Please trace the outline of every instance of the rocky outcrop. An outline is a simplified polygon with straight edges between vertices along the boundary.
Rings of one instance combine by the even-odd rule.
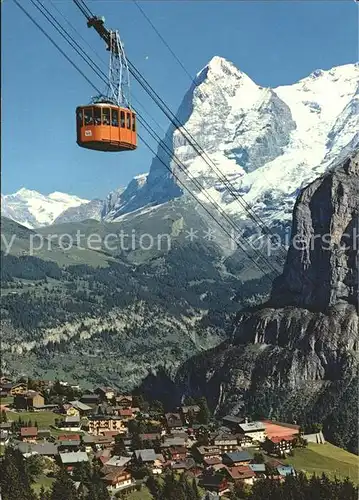
[[[340,304],[358,306],[358,271],[359,215],[359,159],[358,154],[351,159],[346,160],[343,167],[335,169],[330,175],[326,175],[309,185],[300,195],[295,205],[292,229],[294,237],[288,255],[283,274],[273,285],[272,299],[275,304],[289,304],[325,312],[328,308]]]
[[[191,360],[178,372],[177,381],[183,394],[206,394],[214,409],[219,412],[230,411],[282,418],[302,422],[324,422],[328,440],[357,451],[357,377],[359,342],[358,298],[359,255],[359,153],[355,153],[340,166],[311,184],[300,193],[293,214],[292,240],[283,273],[274,283],[269,301],[259,308],[240,313],[236,319],[231,339],[213,350]]]
[[[81,222],[90,219],[100,221],[101,219],[101,213],[103,209],[104,204],[103,200],[95,199],[76,207],[71,207],[67,209],[63,212],[54,220],[53,224],[59,224],[75,222]]]

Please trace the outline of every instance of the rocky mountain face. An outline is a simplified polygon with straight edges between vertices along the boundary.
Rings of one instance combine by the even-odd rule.
[[[86,203],[82,203],[81,205],[77,206],[73,206],[68,208],[61,213],[53,222],[53,224],[58,224],[72,222],[80,222],[89,219],[101,221],[101,215],[103,210],[104,202],[98,199],[94,199]]]
[[[341,166],[317,179],[301,192],[296,203],[293,216],[292,240],[283,273],[274,283],[269,301],[259,307],[238,314],[230,339],[214,349],[190,360],[179,371],[176,382],[181,389],[181,394],[206,394],[213,408],[220,412],[234,411],[244,415],[270,416],[303,422],[323,422],[328,437],[338,444],[357,451],[357,428],[357,378],[359,343],[359,292],[359,151]]]
[[[138,189],[131,191],[131,203],[121,203],[107,216],[107,220],[113,220],[127,212],[162,203],[183,194],[176,183],[175,179],[159,160],[159,157],[189,187],[204,201],[206,194],[210,194],[222,208],[235,217],[241,217],[248,222],[248,218],[239,204],[232,196],[214,169],[218,168],[232,183],[236,192],[243,197],[266,224],[273,226],[290,224],[292,210],[299,190],[330,168],[333,162],[348,155],[359,143],[359,115],[358,111],[359,65],[352,64],[336,67],[328,71],[318,70],[296,83],[271,89],[259,86],[227,60],[215,56],[199,74],[183,100],[177,114],[187,139],[171,125],[164,139],[172,152],[171,158],[159,147],[157,157],[153,160],[148,176]],[[178,160],[184,167],[186,172],[199,182],[200,188],[178,169]],[[193,140],[205,151],[201,154],[189,144],[188,139]]]

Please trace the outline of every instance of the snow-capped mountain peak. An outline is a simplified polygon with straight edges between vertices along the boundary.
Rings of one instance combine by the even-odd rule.
[[[241,217],[243,209],[230,193],[214,169],[218,168],[231,182],[233,187],[268,224],[289,221],[298,189],[311,181],[330,167],[334,159],[346,154],[359,145],[359,103],[358,98],[359,64],[348,64],[327,70],[317,70],[295,83],[274,88],[263,88],[224,58],[215,56],[197,75],[194,83],[185,96],[177,114],[178,119],[185,125],[184,135],[171,126],[166,135],[166,143],[173,149],[173,159],[164,158],[160,147],[157,154],[178,177],[205,202],[207,192],[219,203],[221,208]],[[111,213],[112,220],[129,211],[146,206],[158,204],[181,194],[175,179],[156,157],[152,163],[146,182],[131,198],[130,205],[118,204],[118,209]],[[193,184],[178,166],[178,159],[182,168],[198,181],[200,187]],[[190,143],[194,140],[206,154],[200,154]],[[187,134],[191,134],[191,141],[186,140]]]
[[[23,188],[13,195],[3,196],[3,213],[30,227],[34,227],[60,221],[77,220],[86,216],[112,221],[127,213],[162,204],[184,194],[176,178],[198,195],[202,202],[208,202],[208,194],[226,211],[245,220],[246,216],[241,205],[235,200],[218,174],[218,169],[231,183],[233,188],[267,224],[288,224],[298,190],[359,146],[359,64],[348,64],[327,70],[316,70],[294,84],[265,89],[224,58],[215,55],[199,73],[184,98],[177,114],[178,119],[184,125],[183,134],[170,125],[164,140],[173,153],[170,157],[160,146],[148,173],[134,177],[125,189],[116,190],[109,194],[101,209],[99,200],[88,201],[71,195],[55,192],[47,196]],[[190,144],[194,141],[200,146],[204,154]],[[196,186],[186,174],[196,179]]]
[[[87,203],[89,200],[82,199],[74,195],[72,195],[60,192],[53,192],[48,195],[48,198],[55,201],[68,204],[71,206],[76,206],[75,203],[81,205],[79,204]]]
[[[34,190],[30,190],[26,188],[21,188],[16,193],[2,196],[2,215],[6,216],[27,227],[32,228],[51,224],[60,214],[70,208],[79,206],[88,202],[88,200],[82,199],[76,196],[58,192],[52,193],[46,196]]]

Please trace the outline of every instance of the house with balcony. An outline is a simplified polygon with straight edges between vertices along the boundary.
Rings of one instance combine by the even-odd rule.
[[[79,451],[81,444],[81,438],[79,434],[69,434],[67,435],[60,435],[58,438],[57,443],[59,452],[62,453],[66,451],[72,451],[74,452]]]
[[[194,455],[197,459],[203,463],[205,462],[203,461],[213,458],[220,458],[221,456],[221,450],[219,447],[212,445],[204,445],[200,446],[197,446],[194,451]]]
[[[171,430],[178,430],[182,429],[183,425],[183,422],[180,414],[178,413],[166,413],[165,415],[166,425],[169,432],[171,432]]]
[[[28,443],[35,443],[37,442],[38,432],[38,428],[36,427],[22,427],[20,430],[20,437],[21,441]]]
[[[219,433],[212,439],[213,445],[218,446],[216,447],[220,448],[222,453],[231,452],[240,449],[240,447],[238,444],[238,440],[236,436],[232,434],[220,433]]]
[[[115,398],[116,392],[116,390],[110,387],[99,387],[94,390],[95,394],[98,394],[101,401],[111,401]]]
[[[106,464],[102,470],[103,477],[102,479],[106,485],[108,491],[113,493],[118,491],[131,489],[131,487],[135,485],[135,481],[133,480],[131,472],[125,467],[109,466]]]
[[[215,493],[220,497],[231,491],[230,490],[228,480],[228,479],[221,474],[214,474],[204,473],[200,478],[199,482],[199,486],[200,486],[211,493]]]
[[[275,455],[279,457],[283,457],[287,454],[291,452],[294,446],[294,442],[297,440],[297,436],[290,435],[288,436],[275,436],[266,439],[262,446],[270,455]]]
[[[130,395],[117,395],[115,398],[116,404],[118,407],[125,408],[132,408],[133,401],[133,397]]]
[[[88,418],[89,433],[97,435],[104,435],[105,432],[110,431],[116,431],[120,434],[126,434],[127,430],[125,423],[122,418],[117,416],[101,415],[90,415]]]
[[[24,394],[28,390],[27,385],[26,383],[19,382],[21,383],[11,383],[2,385],[2,386],[1,390],[9,396],[15,396],[20,394]]]
[[[234,483],[241,483],[246,484],[252,486],[254,482],[256,474],[248,465],[240,465],[238,466],[230,467],[226,467],[222,469],[227,474],[228,480]]]
[[[167,453],[167,457],[172,461],[183,461],[186,459],[187,455],[187,451],[186,447],[182,446],[173,446],[168,449]]]
[[[81,430],[81,423],[79,415],[73,416],[68,416],[66,415],[64,419],[59,423],[58,427],[63,430],[67,431],[76,432]]]

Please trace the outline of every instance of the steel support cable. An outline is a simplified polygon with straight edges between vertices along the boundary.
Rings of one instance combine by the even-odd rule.
[[[188,131],[184,125],[177,118],[166,104],[131,62],[128,61],[131,74],[153,99],[173,125],[182,135],[194,150],[203,160],[213,173],[214,171],[218,177],[224,184],[230,193],[238,202],[254,224],[264,231],[267,236],[274,236],[274,234],[257,215],[252,210],[249,204],[235,192],[235,188],[218,167]],[[281,248],[284,250],[282,245]]]
[[[106,66],[106,70],[108,65],[105,63],[103,59],[91,45],[79,32],[69,20],[63,13],[55,4],[56,3],[52,0],[48,0],[50,4],[51,4],[53,8],[64,20],[68,25],[76,34],[83,42],[93,53],[95,55],[96,55],[97,59]]]
[[[41,7],[35,5],[34,0],[30,0],[31,2],[65,40],[77,53],[107,86],[108,84],[108,76],[104,72],[83,49],[79,44],[63,27],[58,21],[43,4],[40,0],[35,0]],[[135,98],[134,99],[143,110],[158,127],[163,130],[163,128],[149,113],[139,100]],[[56,9],[61,16],[81,38],[83,38],[71,24],[60,10],[56,6]],[[103,59],[94,51],[100,61],[104,63]],[[91,48],[91,46],[84,40],[87,45]],[[42,8],[46,13],[46,14],[40,9]],[[70,43],[68,39],[69,37],[72,43]],[[50,16],[52,20],[49,19]]]
[[[154,30],[160,39],[164,44],[178,63],[189,77],[192,83],[196,85],[195,79],[188,71],[175,53],[148,16],[136,0],[132,0],[139,10],[143,16]],[[206,154],[207,158],[213,163],[214,167],[223,175],[222,180],[228,184],[226,186],[233,198],[240,202],[235,188],[231,182],[214,162]],[[267,236],[274,235],[274,234],[264,221],[253,211],[252,211],[250,206],[244,199],[240,194],[239,196],[243,203],[247,209],[251,211],[257,222],[257,224],[263,224],[264,228],[268,229],[269,233],[266,232]],[[285,257],[287,252],[286,248],[281,244],[280,248],[284,253]],[[223,94],[221,86],[216,85],[216,86]]]
[[[71,64],[86,80],[94,89],[98,91],[96,87],[86,76],[82,71],[65,53],[52,38],[48,35],[28,12],[19,4],[18,0],[13,0],[16,4],[24,13],[40,30],[51,42],[59,51]],[[209,215],[222,229],[226,232],[226,231],[214,216],[188,188],[171,170],[162,159],[158,158],[162,164],[163,164],[178,181],[183,187]],[[139,136],[142,141],[149,149],[155,156],[156,153],[143,138]],[[247,254],[250,259],[257,267],[263,271],[258,264],[253,258]],[[234,239],[232,235],[227,233],[230,238],[238,245],[238,241]],[[264,271],[264,278],[269,279],[266,273]],[[324,316],[322,319],[321,326],[324,326]],[[148,132],[152,129],[145,127]],[[325,326],[324,328],[329,332],[329,328],[328,330]],[[344,315],[340,318],[343,319]],[[243,251],[246,253],[246,250]]]
[[[130,71],[132,75],[145,90],[159,107],[172,124],[183,136],[199,156],[201,156],[211,171],[216,173],[222,181],[231,195],[241,206],[255,225],[259,227],[264,234],[270,237],[276,236],[273,232],[258,215],[254,212],[249,204],[245,201],[243,197],[237,195],[235,187],[233,185],[188,131],[184,125],[179,121],[175,115],[142,75],[132,63],[128,60]],[[287,254],[287,250],[281,242],[280,250],[285,260]],[[275,260],[282,270],[283,263],[276,255]],[[88,7],[89,17],[95,17]],[[162,40],[163,38],[159,33],[156,28],[154,28]],[[167,42],[165,42],[172,54],[172,49],[168,46]],[[150,24],[154,24],[149,20]],[[84,0],[81,2],[85,4]]]
[[[38,9],[56,30],[70,45],[76,52],[96,73],[107,85],[107,78],[104,72],[99,67],[84,51],[78,43],[61,25],[58,21],[39,0],[35,0],[45,10],[46,14],[35,4],[33,0],[30,0],[33,5]],[[240,228],[236,226],[229,216],[212,197],[208,193],[204,193],[206,197],[220,213],[237,233]],[[262,259],[271,269],[273,272],[279,274],[279,270],[275,268],[267,258],[252,246],[252,249],[258,258]],[[191,176],[188,171],[183,172],[185,168],[182,163],[181,172],[185,173],[201,192],[203,187],[196,179]],[[176,158],[176,163],[180,168],[179,159],[169,148],[168,150],[169,158]],[[157,139],[163,148],[163,142],[157,134]],[[61,32],[60,30],[57,26],[61,27]],[[71,41],[71,44],[68,39],[68,37]],[[48,19],[50,15],[51,19]],[[149,126],[148,122],[146,126]],[[94,65],[96,69],[93,68]],[[262,268],[262,272],[264,272]]]
[[[237,195],[235,188],[232,184],[219,168],[207,154],[181,122],[180,122],[172,111],[143,76],[132,63],[128,60],[131,74],[140,84],[146,91],[156,103],[172,124],[184,137],[198,155],[202,158],[212,171],[216,172],[224,183],[230,193],[238,202],[248,215],[253,222],[269,236],[276,236],[260,217],[255,213],[247,202],[241,197]],[[179,60],[167,43],[160,34],[143,10],[135,0],[133,0],[140,10],[170,51],[179,62]],[[286,257],[287,251],[281,243],[281,249]],[[95,16],[88,7],[86,7],[91,18]],[[86,5],[84,0],[80,1]],[[282,261],[279,265],[282,266]],[[186,69],[184,70],[189,74]],[[192,80],[194,79],[189,75]]]
[[[261,219],[257,214],[253,213],[253,216],[259,225],[263,224],[262,230],[263,229],[265,230],[265,234],[273,236],[275,235],[269,227]],[[315,287],[316,285],[308,276],[304,274],[304,270],[302,270],[301,274],[306,281],[312,283]],[[251,208],[243,198],[243,202],[247,209],[245,209],[248,213],[252,211]],[[180,124],[180,126],[173,125],[177,128],[184,136],[182,129],[186,128]],[[284,254],[286,258],[287,252],[285,247],[281,244],[280,250],[285,253]],[[242,201],[237,197],[237,193],[231,194],[236,198],[239,203]],[[171,111],[165,103],[163,103],[170,113],[174,116]],[[92,12],[88,9],[90,17],[94,17],[93,16]],[[209,160],[212,161],[204,151],[203,150],[203,154],[208,157]],[[86,0],[81,0],[84,5]],[[161,98],[158,95],[157,97],[163,102]],[[230,181],[229,182],[226,177],[225,179],[231,184]],[[149,84],[147,85],[153,90]],[[214,163],[215,169],[217,167]],[[156,94],[155,91],[152,92]],[[324,317],[322,322],[323,324]],[[252,217],[251,218],[253,221]]]
[[[132,0],[133,2],[144,17],[153,29],[175,59],[193,83],[194,79],[193,78],[184,65],[161,34],[157,29],[145,12],[142,8],[137,0]]]
[[[97,64],[93,62],[93,61],[79,45],[76,41],[61,25],[56,19],[49,11],[41,2],[40,0],[29,0],[34,6],[48,21],[76,52],[86,63],[97,75],[98,77],[102,79],[101,73],[104,74]],[[19,5],[17,0],[14,0],[17,5]],[[105,82],[108,83],[108,78]],[[22,8],[23,12],[25,10]],[[77,48],[80,47],[80,50]]]
[[[92,15],[91,11],[90,10],[86,4],[81,0],[74,0],[74,2],[81,11],[85,17],[91,17]]]
[[[178,181],[183,187],[196,201],[216,223],[222,230],[226,234],[234,241],[236,245],[240,247],[246,254],[249,259],[261,270],[265,277],[271,282],[268,277],[267,270],[260,265],[252,256],[248,254],[246,248],[222,225],[210,211],[183,182],[166,164],[162,159],[156,156],[165,167]],[[18,0],[14,0],[15,3],[25,14],[41,31],[66,58],[72,65],[86,80],[96,91],[100,90],[95,86],[69,57],[65,53],[52,38],[48,35],[28,12],[19,4]],[[160,140],[160,145],[164,150],[164,144],[157,134],[156,135],[146,121],[139,115],[139,120],[150,135],[157,140]],[[188,174],[180,163],[176,163],[183,173],[188,176]],[[167,148],[167,152],[171,158],[172,156],[172,151]],[[140,136],[140,138],[147,147],[148,143]],[[217,203],[209,196],[206,197],[209,201],[213,200],[213,203]],[[151,152],[156,155],[156,152],[150,147]],[[195,179],[191,179],[194,183],[199,182]],[[263,254],[259,254],[259,258],[263,258]],[[274,273],[278,273],[278,271],[273,268]],[[229,220],[232,225],[233,221]],[[223,214],[228,217],[226,213]]]
[[[139,10],[143,16],[154,30],[160,39],[164,44],[172,55],[182,68],[190,79],[193,84],[196,84],[195,79],[188,71],[181,61],[161,34],[148,16],[136,0],[132,0]],[[253,210],[252,212],[250,205],[244,200],[243,196],[239,195],[248,210],[251,210],[257,224],[263,224],[264,228],[262,228],[267,236],[276,236],[271,229]],[[238,194],[237,196],[236,190],[231,181],[225,175],[215,163],[206,154],[207,158],[213,163],[214,168],[218,169],[218,170],[224,177],[223,181],[229,184],[234,190],[233,192],[228,186],[226,186],[232,196],[235,200],[239,201]],[[281,242],[280,250],[285,257],[287,253],[287,250]],[[221,87],[216,85],[221,92],[223,94]]]

